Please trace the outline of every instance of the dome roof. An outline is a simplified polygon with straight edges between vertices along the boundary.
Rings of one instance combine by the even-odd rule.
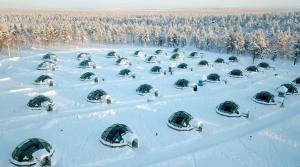
[[[239,110],[239,107],[235,102],[231,101],[226,101],[218,105],[217,109],[219,114],[227,114],[231,115],[231,114],[235,115],[239,115],[240,114],[238,110]]]
[[[299,77],[294,80],[293,81],[294,83],[299,84],[300,84],[300,77]]]
[[[171,58],[173,60],[178,60],[183,58],[183,55],[179,54],[180,53],[176,53],[172,55]]]
[[[173,51],[175,53],[180,51],[180,48],[174,48]]]
[[[123,76],[128,75],[131,73],[131,70],[127,69],[121,69],[123,70],[119,71],[119,75]]]
[[[89,93],[87,97],[88,101],[93,102],[101,102],[101,101],[104,95],[105,97],[107,94],[104,90],[100,89],[96,89],[98,90],[95,90]]]
[[[174,113],[169,117],[168,122],[169,127],[173,128],[177,130],[181,129],[184,130],[190,130],[192,129],[192,125],[191,127],[190,122],[193,118],[190,114],[184,111],[179,111]]]
[[[155,54],[163,54],[165,52],[163,50],[159,49],[155,51]]]
[[[238,60],[236,56],[231,56],[227,59],[232,62],[237,62]]]
[[[207,80],[212,81],[220,81],[220,76],[216,73],[211,73],[213,74],[209,74],[207,77]]]
[[[47,80],[52,80],[52,78],[50,76],[46,75],[42,75],[40,76],[33,82],[38,83],[45,82]]]
[[[254,97],[255,101],[260,103],[267,104],[273,104],[275,103],[274,96],[274,95],[269,92],[265,91],[263,91],[256,93],[256,95]]]
[[[132,132],[126,125],[122,124],[115,124],[109,127],[102,133],[101,138],[102,140],[99,141],[104,141],[106,142],[102,144],[110,143],[110,146],[114,146],[114,144],[117,144],[117,146],[121,146],[119,145],[122,144],[126,145],[126,143],[123,138],[124,135],[129,132],[129,133],[133,133]]]
[[[255,66],[248,66],[246,69],[246,71],[251,72],[259,72],[258,68]]]
[[[108,53],[107,56],[108,57],[116,57],[117,55],[118,54],[114,51],[112,51]]]
[[[90,67],[95,64],[93,61],[89,60],[84,60],[80,62],[79,65],[81,67],[86,67],[86,68]]]
[[[77,55],[77,58],[81,58],[79,57],[90,55],[88,53],[84,52],[80,53]]]
[[[138,50],[134,52],[134,55],[137,56],[143,56],[141,57],[145,56],[145,54],[142,50]]]
[[[40,150],[45,150],[45,151],[51,158],[52,154],[53,156],[54,150],[50,144],[46,141],[42,139],[36,138],[32,138],[26,140],[17,146],[14,150],[11,156],[11,162],[14,164],[19,166],[28,165],[30,166],[36,164],[36,160],[34,156],[34,153]]]
[[[269,64],[265,62],[262,62],[258,64],[258,67],[265,68],[270,68],[270,65]]]
[[[287,93],[290,94],[297,94],[298,92],[297,87],[292,84],[287,83],[285,84],[280,85],[283,86],[287,88],[288,89]]]
[[[83,73],[80,77],[81,80],[87,80],[92,79],[93,76],[95,76],[95,74],[91,72],[87,72]]]
[[[208,61],[206,60],[202,60],[197,64],[201,66],[205,66],[209,65]]]
[[[116,60],[116,64],[119,64],[123,62],[127,62],[127,58],[121,57],[123,58],[120,58]]]
[[[41,70],[49,70],[52,66],[56,66],[56,64],[54,62],[50,61],[46,60],[48,61],[45,61],[40,64],[39,64],[37,68]]]
[[[143,84],[139,86],[136,90],[137,93],[141,94],[150,93],[151,89],[153,89],[153,87],[151,85],[147,84]]]
[[[180,79],[176,81],[175,84],[176,87],[182,87],[180,88],[187,87],[189,86],[189,81],[185,79]]]
[[[185,69],[189,67],[188,66],[186,63],[182,63],[178,65],[177,68],[181,69]]]
[[[197,52],[194,52],[190,53],[189,57],[194,57],[192,58],[197,57],[199,56],[199,53]]]
[[[158,60],[156,56],[151,56],[147,58],[146,61],[149,62],[156,62]]]
[[[52,53],[49,53],[45,54],[42,58],[42,60],[48,60],[53,61],[57,61],[57,56],[54,54]]]
[[[82,52],[83,53],[79,53],[77,56],[77,59],[80,60],[89,58],[90,60],[90,57],[88,53]]]
[[[37,96],[30,100],[29,101],[27,105],[29,106],[27,107],[36,108],[37,108],[37,109],[42,107],[42,103],[47,102],[51,104],[53,104],[53,102],[50,98],[43,95],[38,95],[40,96]]]
[[[218,63],[225,63],[224,59],[222,58],[218,58],[213,62]]]
[[[151,68],[151,72],[156,73],[160,73],[162,69],[160,66],[154,66]]]
[[[243,76],[243,72],[242,71],[238,69],[235,69],[231,71],[228,73],[232,76],[238,76],[242,77]]]

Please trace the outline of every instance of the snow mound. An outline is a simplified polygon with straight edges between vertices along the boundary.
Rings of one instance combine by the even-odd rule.
[[[32,88],[22,88],[18,89],[14,89],[8,91],[11,93],[24,92],[32,91],[34,89]]]
[[[8,81],[12,79],[10,77],[6,77],[4,78],[0,78],[0,82]]]
[[[14,61],[16,61],[14,62],[19,61],[20,57],[12,57],[14,58],[10,58],[7,60]]]
[[[47,91],[42,93],[42,95],[47,96],[55,96],[57,94],[56,91],[52,90],[51,91]]]

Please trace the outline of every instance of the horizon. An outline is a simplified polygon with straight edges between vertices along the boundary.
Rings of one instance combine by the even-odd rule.
[[[285,8],[300,8],[300,2],[297,0],[288,0],[284,1],[276,0],[244,0],[238,1],[232,0],[228,0],[225,2],[220,2],[217,0],[187,0],[183,1],[173,0],[166,0],[162,1],[158,0],[154,0],[145,2],[136,0],[122,0],[122,2],[115,1],[95,0],[66,0],[62,1],[58,0],[42,0],[44,1],[34,0],[21,1],[15,0],[0,0],[1,5],[0,9],[18,9],[51,10],[62,10],[60,9],[69,10],[180,10],[203,9],[211,9],[234,8],[272,8],[276,9]]]

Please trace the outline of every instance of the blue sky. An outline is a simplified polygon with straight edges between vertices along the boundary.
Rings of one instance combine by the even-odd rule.
[[[23,8],[46,9],[171,9],[194,8],[219,8],[242,7],[261,7],[290,8],[300,8],[300,0],[0,0],[0,8]]]

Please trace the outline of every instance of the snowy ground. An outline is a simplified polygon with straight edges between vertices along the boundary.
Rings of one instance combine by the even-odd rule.
[[[132,56],[133,52],[141,48],[124,47],[106,48],[55,52],[59,57],[59,71],[36,71],[36,66],[42,62],[41,58],[44,53],[30,56],[9,58],[0,61],[0,161],[0,166],[10,166],[9,157],[14,148],[26,138],[37,137],[47,140],[55,149],[54,166],[59,167],[79,166],[83,167],[92,166],[216,166],[300,166],[300,132],[299,128],[300,114],[299,109],[300,105],[299,96],[288,96],[284,108],[277,106],[265,106],[254,102],[250,99],[254,94],[262,90],[266,90],[276,94],[275,88],[283,83],[287,83],[299,76],[300,66],[293,66],[291,62],[283,60],[272,62],[268,60],[262,60],[270,63],[276,69],[271,69],[246,78],[230,78],[227,73],[234,68],[243,69],[252,64],[251,58],[242,56],[239,63],[230,63],[226,65],[219,65],[209,68],[202,68],[196,65],[201,59],[194,59],[186,58],[185,62],[194,70],[176,70],[173,75],[151,74],[149,70],[154,64],[145,63],[143,59]],[[99,142],[100,135],[106,128],[115,123],[122,123],[128,125],[139,136],[140,147],[134,150],[128,147],[116,148],[110,148],[103,145]],[[194,131],[178,132],[167,127],[166,122],[171,113],[183,110],[204,121],[204,129],[202,133]],[[199,89],[196,93],[190,89],[178,90],[173,85],[176,80],[183,78],[187,79],[192,83],[196,83],[204,76],[215,72],[220,74],[222,79],[227,79],[229,83],[209,83]],[[250,111],[250,118],[227,118],[216,114],[215,107],[226,100],[232,100],[238,103],[244,112]],[[39,94],[43,94],[51,97],[56,105],[56,111],[49,113],[29,110],[26,105],[29,99]],[[115,65],[115,59],[104,58],[110,50],[115,50],[122,56],[126,57],[132,62],[132,66],[128,66],[136,75],[137,79],[128,79],[120,78],[117,74],[123,67]],[[114,104],[93,104],[86,101],[88,93],[97,88],[101,88],[110,94],[114,100]],[[147,102],[147,98],[136,94],[135,89],[142,83],[148,83],[159,89],[161,97],[151,102]],[[77,68],[79,61],[75,59],[79,52],[89,52],[97,65],[97,69],[84,70]],[[79,80],[80,75],[86,71],[92,71],[106,80],[97,84],[92,82],[84,82]],[[34,85],[33,81],[41,74],[49,74],[54,78],[56,86]],[[172,48],[165,48],[168,54],[159,56],[162,61],[160,65],[166,69],[173,62],[167,57],[171,55]],[[216,58],[221,57],[227,60],[230,55],[205,52],[204,59],[213,62]],[[149,56],[158,48],[142,48]],[[197,50],[185,48],[186,55]]]

